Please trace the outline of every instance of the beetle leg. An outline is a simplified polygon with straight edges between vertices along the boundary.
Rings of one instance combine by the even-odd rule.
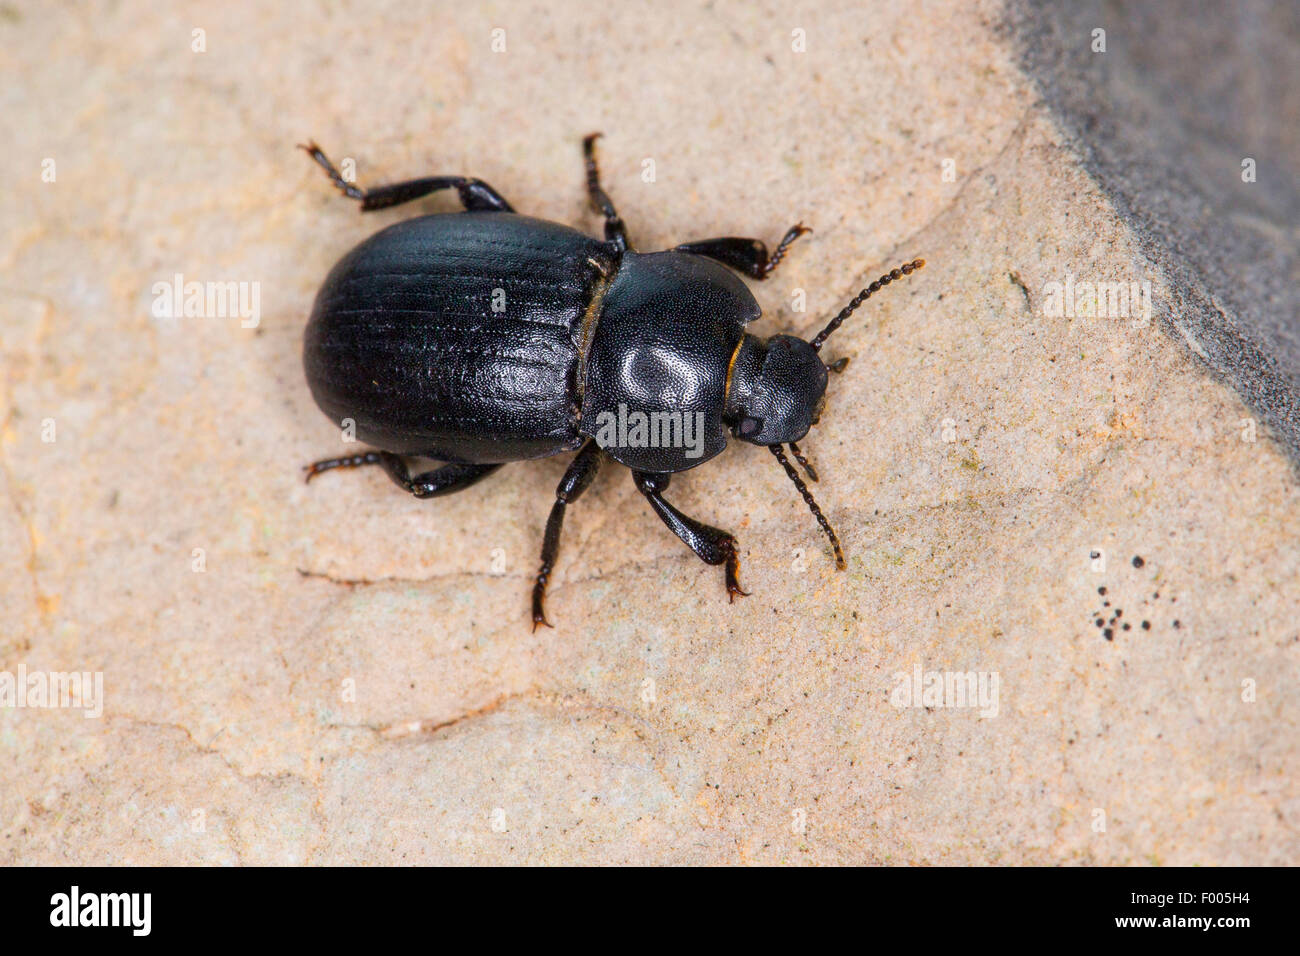
[[[423,197],[439,190],[455,188],[466,211],[494,211],[515,212],[509,203],[487,183],[475,178],[459,176],[442,176],[428,177],[395,183],[371,189],[362,189],[354,183],[348,182],[314,142],[298,146],[323,168],[333,183],[346,197],[360,201],[362,211],[370,211],[394,206]]]
[[[452,463],[412,477],[402,456],[382,451],[372,451],[351,456],[320,461],[305,467],[305,480],[309,482],[316,474],[336,468],[351,468],[374,464],[381,465],[395,483],[418,498],[428,498],[449,494],[467,487],[499,468],[501,464],[468,464]]]
[[[595,141],[602,133],[593,133],[584,138],[583,147],[588,193],[593,206],[605,217],[605,240],[615,243],[620,251],[632,248],[625,225],[617,213],[610,199],[599,182],[599,172],[595,155]]]
[[[812,231],[800,223],[790,228],[770,256],[763,240],[732,237],[727,237],[703,240],[678,245],[674,250],[704,256],[715,260],[755,279],[766,279],[781,261],[790,245],[801,236]]]
[[[702,523],[685,515],[663,499],[662,494],[670,482],[670,474],[633,471],[633,476],[637,488],[648,500],[661,519],[697,556],[710,565],[725,564],[724,579],[729,601],[734,602],[735,596],[747,596],[749,592],[742,590],[738,581],[739,562],[736,539],[729,533]]]
[[[591,484],[598,470],[602,455],[599,445],[593,440],[588,440],[570,464],[556,490],[556,499],[549,516],[544,535],[541,561],[532,596],[532,609],[533,631],[541,624],[550,627],[554,627],[545,617],[544,598],[550,574],[558,557],[561,533],[567,504],[576,500]]]

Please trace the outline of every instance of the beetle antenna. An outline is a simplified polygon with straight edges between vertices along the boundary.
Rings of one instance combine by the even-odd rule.
[[[791,453],[803,468],[807,475],[810,481],[815,482],[819,481],[819,477],[815,469],[798,447],[796,443],[791,442],[787,444]]]
[[[879,289],[893,281],[909,275],[925,265],[925,260],[919,258],[900,266],[883,275],[858,293],[854,298],[810,343],[814,350],[819,350],[824,341],[867,299]]]
[[[813,496],[793,466],[785,456],[779,443],[767,446],[781,464],[828,537],[835,553],[837,570],[845,570],[846,564],[842,549],[837,535],[817,504]]]

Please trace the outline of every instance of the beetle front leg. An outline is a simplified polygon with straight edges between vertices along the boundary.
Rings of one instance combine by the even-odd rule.
[[[537,575],[532,597],[532,618],[534,632],[539,624],[554,627],[546,618],[544,608],[544,598],[550,574],[558,557],[561,533],[567,504],[577,500],[590,485],[596,476],[603,453],[595,440],[588,440],[570,464],[556,490],[556,500],[549,515],[544,535],[540,569]]]
[[[323,168],[333,183],[346,197],[360,201],[362,212],[391,207],[426,196],[436,191],[452,188],[457,190],[460,200],[466,211],[495,211],[514,212],[513,208],[493,187],[476,178],[460,176],[442,176],[428,177],[395,183],[367,190],[347,181],[326,156],[314,141],[300,147],[319,165]]]
[[[749,592],[743,591],[738,581],[739,562],[736,538],[729,533],[702,523],[683,514],[662,497],[670,482],[670,474],[633,471],[636,488],[645,496],[661,519],[704,562],[711,565],[725,564],[724,580],[730,603],[737,596],[747,596]]]
[[[605,218],[605,240],[615,243],[620,250],[626,250],[631,248],[625,225],[599,182],[599,172],[595,155],[595,141],[603,134],[594,132],[583,139],[583,149],[588,191],[591,202]]]
[[[499,468],[501,464],[469,464],[451,463],[427,472],[412,476],[404,459],[396,454],[380,451],[372,451],[357,455],[320,461],[305,467],[305,481],[309,482],[316,475],[335,468],[350,468],[379,464],[398,486],[418,498],[429,498],[449,494],[464,489]]]
[[[770,256],[763,240],[732,237],[725,237],[680,244],[674,250],[708,257],[755,279],[766,279],[781,261],[790,245],[801,236],[812,231],[800,223],[790,228]]]

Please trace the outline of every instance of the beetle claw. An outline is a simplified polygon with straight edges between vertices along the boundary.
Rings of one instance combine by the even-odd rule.
[[[751,593],[743,590],[738,581],[739,559],[736,550],[735,538],[729,538],[727,542],[728,552],[725,563],[724,581],[728,596],[729,604],[734,602],[736,596],[747,597]]]

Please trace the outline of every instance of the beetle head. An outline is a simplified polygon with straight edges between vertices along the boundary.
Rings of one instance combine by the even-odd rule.
[[[732,362],[727,398],[726,418],[737,438],[757,445],[769,445],[796,442],[803,438],[820,415],[827,383],[827,369],[812,346],[804,340],[788,335],[777,335],[765,341],[747,334],[742,341]]]
[[[729,367],[725,419],[739,439],[768,447],[781,465],[830,540],[838,569],[847,567],[838,537],[805,483],[782,449],[783,443],[814,483],[819,477],[796,444],[820,418],[824,401],[828,370],[842,371],[848,358],[843,358],[827,366],[819,358],[820,347],[865,300],[885,285],[909,275],[926,264],[923,259],[916,259],[890,271],[860,291],[810,343],[789,335],[777,335],[765,342],[745,334]]]

